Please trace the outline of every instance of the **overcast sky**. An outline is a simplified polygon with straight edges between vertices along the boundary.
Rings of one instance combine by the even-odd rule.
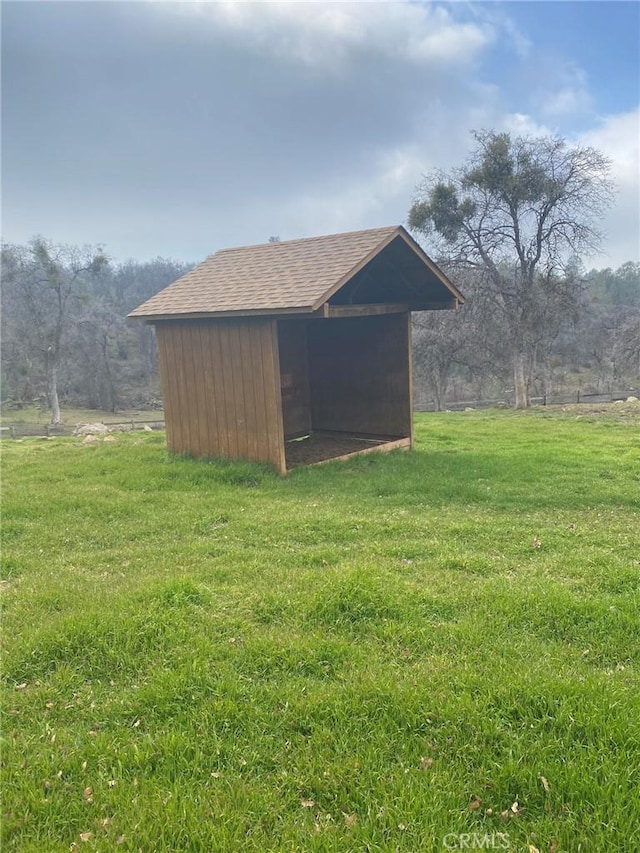
[[[162,257],[198,261],[218,248],[266,241],[272,234],[287,239],[405,222],[417,182],[430,170],[458,165],[470,150],[472,129],[506,129],[518,133],[555,133],[599,148],[611,158],[620,194],[606,222],[605,254],[587,260],[587,266],[614,266],[640,258],[640,57],[640,4],[636,2],[421,2],[167,3],[145,0],[138,2],[2,2],[2,237],[20,243],[39,233],[59,243],[103,244],[114,259]]]

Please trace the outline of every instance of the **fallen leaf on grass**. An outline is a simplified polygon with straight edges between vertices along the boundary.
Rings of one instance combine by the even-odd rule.
[[[85,832],[80,834],[80,838],[83,842],[87,842],[91,838],[92,834],[91,832]]]
[[[480,808],[482,802],[479,797],[475,797],[469,805],[469,810],[474,811]]]
[[[343,813],[345,825],[347,827],[352,827],[356,825],[358,821],[358,816],[354,813],[350,814],[346,813]]]
[[[510,819],[520,814],[520,809],[518,801],[514,801],[510,807],[510,808],[501,812],[500,817],[503,819]]]
[[[534,538],[532,542],[532,547],[535,549],[539,549],[541,546],[541,541],[538,537],[534,537]]]
[[[421,757],[420,762],[420,766],[422,769],[426,769],[430,768],[433,764],[433,759],[431,758],[425,757]]]
[[[528,853],[540,853],[540,850],[534,845],[529,843],[528,848]]]
[[[304,808],[310,808],[314,806],[315,805],[315,801],[310,799],[301,799],[300,801],[300,805]]]
[[[91,787],[86,787],[83,792],[84,797],[88,802],[92,802],[92,796],[93,792]]]
[[[548,781],[545,777],[541,775],[541,776],[538,777],[546,793],[550,791],[550,787]]]
[[[549,848],[549,853],[555,853],[558,849],[558,844],[559,844],[557,839],[554,839],[551,844]]]

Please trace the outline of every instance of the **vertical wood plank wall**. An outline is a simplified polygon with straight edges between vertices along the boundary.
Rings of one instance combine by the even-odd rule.
[[[312,321],[308,327],[309,364],[313,429],[355,432],[402,437],[412,437],[409,321],[406,312],[372,317],[331,319]]]
[[[161,381],[163,390],[168,448],[175,453],[186,452],[198,457],[214,457],[241,458],[273,464],[279,472],[285,473],[284,441],[279,364],[277,322],[269,318],[241,318],[220,320],[159,322],[156,326]]]

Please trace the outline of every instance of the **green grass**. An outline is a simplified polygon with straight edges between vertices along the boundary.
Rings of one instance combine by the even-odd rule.
[[[3,851],[437,851],[467,832],[471,843],[516,851],[636,851],[640,849],[640,434],[635,423],[614,421],[613,416],[575,417],[573,412],[479,412],[417,416],[417,451],[374,455],[295,472],[283,480],[257,465],[198,461],[167,456],[163,434],[126,434],[114,442],[83,445],[79,439],[5,441],[3,451]]]

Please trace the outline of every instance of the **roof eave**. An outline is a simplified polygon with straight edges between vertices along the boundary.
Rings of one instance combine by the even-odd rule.
[[[194,311],[159,312],[155,313],[148,312],[142,313],[135,310],[127,315],[127,319],[140,320],[149,323],[153,323],[167,320],[218,319],[238,317],[260,317],[303,314],[313,313],[313,306],[297,306],[295,307],[252,309],[244,309],[212,312]]]

